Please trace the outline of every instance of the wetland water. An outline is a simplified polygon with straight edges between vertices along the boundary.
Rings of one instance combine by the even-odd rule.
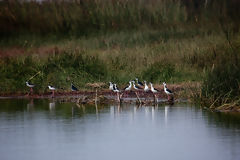
[[[25,99],[9,100],[0,100],[0,160],[42,160],[46,159],[57,160],[74,160],[78,159],[85,160],[101,159],[106,160],[122,160],[126,159],[149,160],[204,160],[240,160],[240,114],[213,113],[187,104],[176,104],[172,106],[164,105],[159,105],[155,107],[150,106],[122,105],[120,106],[116,105],[98,106],[97,109],[94,105],[78,106],[72,103],[61,103],[50,100],[29,100]]]

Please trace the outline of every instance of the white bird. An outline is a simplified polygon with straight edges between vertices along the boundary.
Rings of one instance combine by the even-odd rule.
[[[173,95],[172,97],[173,93],[173,92],[167,88],[166,84],[167,83],[163,82],[164,87],[164,91],[167,95],[168,97],[168,101],[173,101]]]
[[[30,89],[30,93],[34,92],[33,91],[33,87],[35,87],[35,85],[27,81],[26,84]]]
[[[150,81],[151,91],[154,93],[156,93],[160,91],[158,90],[155,88],[154,88],[152,83]]]
[[[149,88],[146,81],[144,81],[144,91],[147,92],[149,91]]]
[[[163,82],[164,88],[164,92],[168,95],[172,95],[174,93],[172,91],[168,89],[165,82]]]
[[[113,91],[113,86],[112,82],[109,82],[109,90]]]
[[[54,93],[56,89],[56,88],[50,85],[48,85],[49,90],[53,91],[52,92],[52,97],[54,97]]]
[[[129,81],[129,85],[124,88],[123,90],[126,91],[130,91],[132,87],[132,85],[131,81]]]
[[[49,90],[53,90],[52,91],[56,90],[56,88],[50,85],[48,85]]]
[[[120,91],[115,83],[113,86],[113,91],[119,93]]]
[[[33,88],[35,85],[27,81],[26,84],[28,87]]]
[[[133,88],[136,90],[141,90],[141,88],[135,85],[135,81],[132,81],[133,85]]]

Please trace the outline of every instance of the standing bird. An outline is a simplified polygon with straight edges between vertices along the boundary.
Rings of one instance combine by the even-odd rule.
[[[132,81],[133,85],[133,88],[138,91],[139,90],[143,89],[141,88],[140,87],[135,85],[135,81]]]
[[[160,91],[152,86],[154,85],[150,82],[151,90],[154,96],[154,101],[158,103],[158,100],[155,94],[156,93]]]
[[[138,78],[136,78],[136,81],[137,85],[143,87],[144,86],[142,82],[138,81]]]
[[[120,104],[121,102],[121,97],[120,93],[119,95],[120,91],[115,83],[113,86],[113,92],[117,93],[117,99]]]
[[[52,92],[52,97],[54,97],[54,95],[56,88],[50,85],[48,85],[49,90],[53,91]]]
[[[147,92],[149,91],[149,88],[146,81],[144,81],[144,91]]]
[[[129,90],[130,92],[132,87],[132,83],[133,82],[129,81],[129,85],[124,88],[123,89],[123,90],[128,92]],[[123,95],[123,94],[122,93],[122,95]],[[128,95],[128,94],[127,93],[127,95]]]
[[[170,99],[173,94],[173,92],[169,89],[167,87],[165,82],[163,82],[164,87],[164,91],[168,96],[168,100],[172,100]],[[172,98],[173,98],[173,97],[172,96]]]
[[[30,92],[32,95],[33,91],[33,87],[35,87],[35,85],[27,81],[26,84],[29,88],[30,86]],[[28,95],[29,95],[29,94],[28,93]]]
[[[130,91],[132,87],[132,85],[131,81],[129,81],[129,85],[124,88],[123,90],[126,91]]]
[[[71,85],[71,90],[74,91],[78,91],[78,90],[73,84],[72,82]]]
[[[152,83],[150,81],[151,91],[154,93],[160,92],[158,89],[154,88]]]

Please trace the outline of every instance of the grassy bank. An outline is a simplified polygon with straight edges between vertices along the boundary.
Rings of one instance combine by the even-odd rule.
[[[170,35],[166,37],[167,32],[152,30],[150,31],[118,32],[91,37],[86,37],[75,39],[68,39],[55,42],[50,42],[39,46],[33,45],[34,41],[28,41],[27,45],[21,47],[22,50],[17,53],[20,49],[16,47],[15,51],[18,56],[3,56],[0,60],[1,72],[0,76],[2,80],[0,84],[2,92],[13,92],[25,90],[25,81],[39,71],[42,72],[31,81],[38,84],[37,90],[41,92],[45,90],[46,86],[49,82],[58,87],[63,88],[69,87],[69,83],[72,81],[79,87],[84,88],[87,82],[96,82],[101,81],[105,82],[112,81],[124,85],[131,79],[138,78],[156,83],[160,83],[164,81],[171,83],[177,83],[189,81],[201,81],[206,73],[204,72],[210,64],[203,59],[208,52],[218,44],[226,43],[222,39],[221,34],[216,35],[194,34],[191,37],[180,32]],[[12,48],[4,48],[3,54],[10,52]],[[196,59],[196,55],[203,57]]]

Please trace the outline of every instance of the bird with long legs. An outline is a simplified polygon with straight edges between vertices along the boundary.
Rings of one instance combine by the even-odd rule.
[[[152,83],[150,81],[150,86],[152,94],[153,93],[155,100],[155,102],[159,102],[158,101],[156,94],[156,93],[160,92],[158,89],[154,88]]]
[[[117,98],[120,104],[121,100],[120,95],[120,91],[115,83],[114,85],[113,83],[113,92],[117,93]]]
[[[53,91],[52,92],[52,97],[54,97],[55,96],[55,92],[56,88],[50,85],[48,85],[49,90]]]
[[[27,81],[26,83],[27,87],[31,88],[30,89],[30,93],[29,91],[28,95],[33,94],[33,87],[35,87],[35,85]]]
[[[168,101],[173,101],[173,93],[169,88],[168,90],[167,86],[165,82],[163,82],[164,87],[164,91],[167,95],[168,97]]]
[[[144,89],[143,89],[146,94],[147,92],[148,93],[150,89],[149,88],[146,81],[144,81]],[[146,99],[147,94],[145,96],[145,102],[147,98]]]
[[[135,89],[135,93],[139,102],[140,105],[142,102],[139,96],[138,90],[139,91],[143,89],[141,88],[140,87],[135,85],[135,81],[132,81],[133,87]]]
[[[122,89],[127,92],[131,91],[132,86],[132,82],[130,81],[129,80],[129,85],[127,85],[127,86]],[[127,95],[128,95],[128,94],[127,93]]]

